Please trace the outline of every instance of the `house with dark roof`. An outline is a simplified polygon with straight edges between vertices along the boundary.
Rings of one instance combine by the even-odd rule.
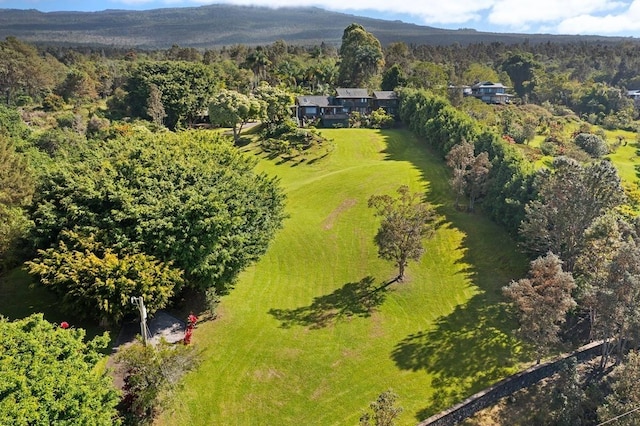
[[[349,122],[349,115],[353,112],[358,112],[363,115],[369,115],[375,109],[382,108],[390,114],[395,115],[398,109],[398,100],[394,91],[374,91],[372,97],[367,89],[359,88],[337,88],[334,96],[303,95],[296,97],[296,115],[299,122],[303,125],[311,120],[320,119],[323,127],[348,126]]]
[[[506,93],[507,87],[499,83],[495,83],[486,81],[488,82],[483,82],[477,83],[471,86],[471,95],[479,99],[488,104],[503,104],[510,103],[513,95]]]
[[[375,110],[381,108],[385,110],[387,114],[397,117],[399,105],[399,102],[396,91],[373,91],[373,105],[372,109]]]

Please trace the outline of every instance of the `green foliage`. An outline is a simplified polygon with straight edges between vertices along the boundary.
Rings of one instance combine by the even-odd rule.
[[[624,199],[624,193],[616,170],[609,161],[602,161],[583,167],[577,161],[564,157],[559,157],[554,160],[552,172],[547,170],[540,172],[536,185],[539,196],[526,205],[526,216],[520,226],[520,234],[523,248],[531,253],[542,255],[550,251],[557,254],[565,263],[567,270],[572,271],[577,257],[583,249],[584,232],[596,218],[622,203]]]
[[[260,146],[266,152],[291,158],[316,147],[327,143],[327,139],[322,136],[319,132],[313,129],[300,129],[293,120],[289,119],[281,122],[271,122],[267,124],[261,135]]]
[[[39,251],[37,258],[27,263],[30,273],[37,276],[42,284],[51,288],[61,296],[62,302],[70,313],[116,324],[127,314],[135,313],[136,309],[129,301],[132,296],[141,296],[145,299],[148,312],[152,314],[166,305],[174,293],[183,284],[181,271],[161,262],[143,253],[117,253],[98,242],[91,236],[81,236],[71,232],[64,232],[57,247]]]
[[[291,108],[294,103],[294,99],[292,94],[280,88],[274,87],[265,84],[261,84],[255,91],[256,98],[264,102],[265,107],[265,116],[267,121],[272,122],[282,122],[291,117],[292,113]]]
[[[595,134],[585,133],[579,133],[574,140],[575,143],[592,157],[597,158],[601,157],[609,152],[609,149],[607,144],[602,138]]]
[[[26,235],[31,225],[23,209],[30,203],[34,190],[34,181],[31,169],[28,164],[25,156],[16,152],[10,139],[0,135],[0,271],[13,264],[20,253],[19,249],[22,237]]]
[[[4,105],[0,104],[0,137],[18,138],[25,139],[31,132],[22,119],[18,110]]]
[[[611,394],[606,397],[605,402],[602,406],[598,408],[598,420],[601,422],[612,421],[616,419],[614,423],[621,426],[636,426],[638,423],[638,417],[635,410],[637,410],[640,403],[640,388],[637,381],[640,380],[640,356],[638,351],[631,351],[621,365],[616,366],[608,379],[611,386]]]
[[[187,372],[197,367],[197,353],[194,346],[179,345],[172,345],[163,340],[156,345],[143,345],[139,342],[133,344],[118,352],[116,359],[119,364],[119,368],[124,374],[125,378],[124,413],[125,421],[130,424],[150,424],[155,416],[159,413],[173,394],[182,376]]]
[[[264,115],[265,107],[264,102],[253,97],[245,95],[236,91],[224,90],[213,97],[209,105],[209,119],[212,124],[218,126],[232,127],[234,139],[237,143],[239,139],[243,126],[253,119],[260,119]]]
[[[464,140],[473,140],[477,151],[486,152],[492,165],[488,179],[489,183],[484,204],[493,220],[505,226],[508,231],[515,234],[524,215],[524,207],[533,195],[533,168],[516,149],[505,144],[495,133],[483,128],[465,113],[454,108],[445,99],[421,90],[403,89],[399,91],[400,105],[400,117],[413,131],[444,157],[452,147]]]
[[[436,214],[431,205],[425,201],[421,201],[419,193],[411,193],[405,184],[396,189],[399,195],[395,199],[388,195],[374,195],[369,198],[368,205],[376,210],[376,216],[382,217],[382,222],[375,238],[379,256],[384,259],[394,261],[398,269],[398,275],[396,279],[401,282],[404,278],[404,272],[409,260],[419,260],[424,252],[423,240],[432,237],[434,232]]]
[[[88,342],[84,341],[84,329],[65,329],[44,320],[42,314],[35,314],[29,317],[12,322],[0,317],[0,396],[0,423],[8,425],[38,425],[65,424],[119,425],[116,408],[119,399],[117,391],[113,388],[111,376],[97,370],[96,363],[100,358],[99,349],[106,347],[109,339],[107,333]]]
[[[402,413],[403,409],[402,407],[396,407],[396,404],[398,397],[392,390],[387,390],[379,395],[376,401],[371,402],[369,406],[370,412],[365,412],[360,418],[360,426],[394,426],[396,418]]]
[[[384,65],[384,56],[380,42],[374,35],[368,32],[360,25],[354,23],[345,28],[342,38],[342,43],[339,52],[341,60],[339,67],[338,84],[344,87],[366,87],[372,77],[375,76]]]
[[[191,123],[206,109],[210,98],[215,92],[219,83],[211,68],[201,63],[178,61],[159,61],[155,62],[140,62],[133,71],[125,87],[127,91],[126,102],[133,116],[144,118],[148,117],[148,101],[154,85],[156,86],[161,95],[161,101],[166,114],[165,124],[171,129]]]
[[[140,133],[134,137],[121,138],[87,148],[78,155],[83,161],[71,160],[45,172],[35,199],[32,216],[36,223],[32,237],[36,246],[41,249],[57,247],[63,231],[73,231],[80,235],[94,235],[96,240],[117,253],[143,253],[164,262],[173,262],[173,266],[184,271],[184,276],[192,285],[206,288],[215,285],[221,289],[231,284],[238,273],[264,253],[270,240],[282,223],[284,199],[275,180],[253,170],[254,163],[212,132],[185,132],[178,134],[167,133],[153,135]]]
[[[49,93],[51,94],[46,95],[42,102],[42,106],[44,111],[52,112],[53,111],[58,111],[64,108],[65,103],[63,97],[54,93]]]
[[[394,117],[388,114],[382,107],[378,109],[373,111],[369,118],[371,128],[386,129],[392,127],[395,121]]]

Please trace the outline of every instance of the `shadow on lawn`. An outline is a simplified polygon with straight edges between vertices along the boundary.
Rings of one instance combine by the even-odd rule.
[[[386,297],[387,289],[395,280],[388,282],[376,287],[374,277],[368,276],[357,282],[347,283],[342,287],[327,295],[316,297],[310,305],[292,309],[271,309],[268,313],[281,322],[281,327],[288,328],[297,325],[304,326],[314,329],[324,328],[343,318],[356,317],[369,317],[375,308],[383,303]]]
[[[437,213],[443,217],[447,226],[458,229],[465,235],[459,249],[463,256],[457,261],[465,267],[459,273],[464,274],[478,293],[465,303],[457,306],[450,314],[440,317],[431,328],[410,334],[396,344],[390,356],[400,370],[425,371],[432,377],[433,396],[426,402],[427,406],[415,414],[418,419],[422,420],[466,398],[512,373],[515,364],[525,357],[513,332],[516,325],[509,314],[500,289],[518,274],[526,272],[526,259],[514,253],[515,246],[506,235],[501,236],[497,226],[491,225],[481,213],[465,213],[455,209],[448,179],[450,173],[439,155],[429,149],[424,142],[382,133],[387,138],[387,146],[384,152],[389,160],[411,162],[422,174],[423,179],[428,183],[427,200],[436,206]]]
[[[418,412],[416,418],[422,420],[456,403],[460,402],[470,395],[490,385],[512,373],[512,367],[519,354],[517,341],[511,335],[512,324],[502,306],[493,304],[485,305],[486,300],[480,294],[470,300],[466,305],[457,307],[450,315],[439,319],[432,330],[414,333],[397,343],[391,355],[399,369],[417,371],[423,370],[431,375],[434,394],[428,406]]]

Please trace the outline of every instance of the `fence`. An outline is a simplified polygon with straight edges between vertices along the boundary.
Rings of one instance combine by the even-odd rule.
[[[555,360],[536,365],[503,380],[494,385],[475,394],[458,404],[419,423],[418,426],[451,426],[473,415],[477,412],[496,403],[501,399],[514,393],[519,390],[530,386],[545,378],[549,377],[561,370],[567,359],[574,357],[580,363],[590,360],[601,354],[601,349],[603,342],[599,341],[583,346],[573,353],[560,357]]]

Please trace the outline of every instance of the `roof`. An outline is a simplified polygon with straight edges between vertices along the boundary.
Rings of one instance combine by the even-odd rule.
[[[337,98],[370,98],[369,94],[367,89],[359,88],[336,88]]]
[[[473,85],[472,88],[476,89],[479,88],[485,88],[489,87],[500,88],[506,88],[504,89],[508,88],[501,83],[495,83],[488,81],[486,82],[480,82]]]
[[[373,91],[373,97],[379,100],[393,100],[397,99],[397,95],[395,91]]]
[[[330,105],[330,99],[328,96],[306,95],[298,96],[297,95],[296,100],[297,104],[301,106],[312,106],[321,107]]]

